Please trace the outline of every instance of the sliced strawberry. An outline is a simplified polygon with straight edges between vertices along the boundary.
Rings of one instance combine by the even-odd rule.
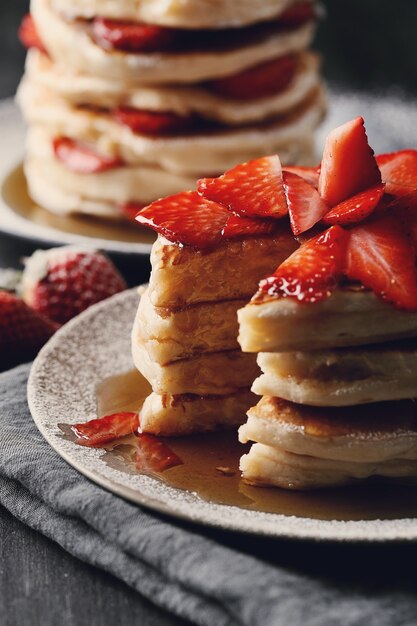
[[[283,171],[284,187],[287,200],[288,209],[292,231],[296,236],[312,228],[328,211],[328,206],[321,198],[317,190],[302,178],[294,173]]]
[[[311,2],[298,2],[294,5],[286,10],[279,18],[280,25],[287,28],[292,28],[300,25],[306,22],[317,18],[317,11],[315,5]]]
[[[383,208],[385,213],[392,214],[395,218],[400,220],[403,226],[404,230],[411,239],[417,252],[417,190],[410,192],[410,193],[392,198],[392,196],[386,196],[387,200],[384,204]]]
[[[139,424],[138,414],[131,412],[120,412],[97,419],[94,419],[85,423],[74,424],[71,429],[77,438],[77,443],[84,446],[94,447],[125,436],[132,434],[137,431]]]
[[[261,282],[255,300],[262,300],[269,297],[288,297],[297,299],[299,302],[316,303],[328,297],[337,285],[339,280],[342,275],[345,264],[346,251],[349,238],[349,233],[338,226],[332,226],[331,228],[304,243],[285,261],[278,267],[274,274]]]
[[[183,461],[163,442],[156,437],[151,435],[140,433],[137,438],[136,465],[137,469],[142,472],[162,472],[175,466],[183,464]]]
[[[386,193],[398,196],[410,193],[413,190],[417,189],[417,150],[404,150],[402,151],[380,155],[376,157],[377,162],[381,171],[382,179],[386,184]]]
[[[287,55],[261,64],[235,75],[209,82],[210,88],[215,92],[225,97],[240,100],[250,100],[276,94],[283,90],[289,85],[293,78],[298,65],[298,57],[295,55]]]
[[[357,194],[332,208],[323,219],[323,223],[331,225],[335,224],[344,225],[348,225],[362,221],[372,214],[372,213],[379,203],[384,193],[384,184],[380,184]]]
[[[123,216],[127,218],[130,221],[136,222],[136,217],[139,212],[148,205],[143,203],[133,202],[125,202],[127,203],[122,203],[118,205],[118,209],[119,208]]]
[[[24,16],[18,31],[18,36],[22,44],[28,49],[32,48],[36,48],[45,54],[47,54],[46,49],[40,37],[36,27],[35,23],[31,14],[29,13]]]
[[[223,238],[230,239],[240,237],[246,237],[252,235],[262,235],[271,234],[275,229],[275,222],[272,220],[266,220],[243,217],[238,216],[233,214],[229,214],[230,216],[227,221],[227,222],[222,231]]]
[[[358,117],[333,130],[328,136],[325,144],[319,179],[319,193],[326,203],[331,207],[335,206],[350,197],[368,188],[381,183],[381,175],[372,150],[369,145],[362,117]]]
[[[317,189],[319,180],[320,167],[289,166],[283,166],[283,172],[288,172],[294,174],[302,178],[311,185]]]
[[[241,216],[281,218],[288,212],[283,184],[282,170],[278,155],[261,158],[239,165],[217,178],[207,178],[199,180],[197,184],[199,193],[205,197],[229,207],[231,211]]]
[[[166,50],[172,46],[176,39],[176,30],[154,25],[120,21],[96,17],[93,21],[91,26],[93,38],[98,45],[106,49],[115,49],[127,52],[156,52]]]
[[[400,221],[393,215],[385,215],[363,225],[357,226],[350,231],[350,239],[348,247],[346,273],[348,278],[360,281],[362,285],[372,290],[384,300],[393,304],[399,308],[413,311],[417,310],[417,270],[415,264],[415,251],[412,243],[406,234]]]
[[[67,137],[61,137],[54,140],[53,145],[55,156],[60,161],[69,169],[75,172],[88,174],[97,173],[121,166],[122,162],[118,159],[97,154],[96,152],[89,147],[79,142]]]
[[[138,222],[153,229],[174,243],[178,243],[204,249],[213,246],[221,240],[221,233],[230,215],[227,209],[222,205],[202,197],[196,192],[187,191],[154,202],[139,213],[136,218]]]
[[[158,135],[178,133],[191,129],[195,126],[195,117],[184,117],[168,112],[162,112],[142,110],[129,107],[120,107],[112,110],[112,116],[117,122],[130,128],[133,132],[148,135]]]

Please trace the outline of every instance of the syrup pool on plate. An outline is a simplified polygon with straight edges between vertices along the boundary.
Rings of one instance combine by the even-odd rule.
[[[417,516],[417,500],[414,496],[415,488],[407,485],[395,484],[390,485],[373,482],[355,487],[348,487],[307,492],[293,492],[271,487],[254,487],[246,484],[241,480],[239,470],[239,458],[248,449],[237,441],[237,433],[228,431],[171,438],[161,437],[160,441],[181,459],[182,463],[161,472],[146,472],[171,487],[194,492],[202,499],[215,503],[266,512],[328,520],[391,519]],[[122,411],[137,411],[150,391],[149,383],[135,370],[103,380],[97,387],[97,412],[99,417]],[[112,467],[130,474],[140,472],[137,465],[137,437],[129,436],[105,445],[102,460]]]

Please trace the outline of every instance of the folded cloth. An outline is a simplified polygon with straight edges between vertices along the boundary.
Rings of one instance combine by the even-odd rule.
[[[358,626],[364,624],[383,626],[414,623],[417,609],[415,562],[416,552],[411,545],[404,547],[363,547],[284,542],[210,530],[164,518],[121,499],[92,483],[70,466],[47,444],[31,419],[26,401],[26,388],[29,366],[25,365],[0,375],[0,503],[22,521],[55,541],[73,555],[115,575],[166,611],[202,626],[256,625],[269,626],[341,625]]]

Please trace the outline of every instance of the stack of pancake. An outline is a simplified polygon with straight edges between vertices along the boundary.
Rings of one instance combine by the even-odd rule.
[[[389,478],[417,477],[417,406],[413,398],[417,398],[417,314],[401,310],[383,301],[372,292],[360,288],[339,286],[328,299],[314,304],[301,303],[294,299],[257,296],[239,312],[240,330],[239,340],[244,351],[259,353],[258,362],[263,374],[254,382],[253,391],[264,397],[248,413],[248,421],[239,431],[241,442],[255,441],[248,454],[241,458],[241,469],[245,480],[253,484],[272,485],[293,489],[307,489],[348,483],[373,476]]]
[[[190,188],[198,176],[218,174],[240,162],[267,153],[279,152],[283,162],[308,164],[313,158],[313,133],[323,114],[324,100],[317,57],[308,50],[314,34],[317,12],[313,2],[286,0],[243,2],[192,0],[120,0],[113,2],[61,0],[31,0],[31,34],[22,37],[29,47],[26,72],[19,91],[18,99],[29,127],[25,168],[31,195],[41,205],[58,214],[82,213],[115,219],[131,215],[156,198]]]
[[[236,311],[247,303],[260,278],[288,256],[297,246],[287,227],[283,226],[272,235],[224,242],[212,249],[201,251],[172,243],[160,235],[154,245],[151,256],[152,270],[149,286],[141,297],[132,337],[133,360],[137,368],[151,384],[153,391],[144,403],[140,417],[142,430],[158,434],[174,435],[221,428],[231,428],[241,424],[246,412],[256,399],[249,389],[259,373],[255,355],[242,353],[237,342],[238,327]]]

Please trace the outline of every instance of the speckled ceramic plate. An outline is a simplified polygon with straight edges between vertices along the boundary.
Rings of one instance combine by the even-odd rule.
[[[97,417],[96,390],[103,380],[132,370],[130,351],[130,331],[139,298],[135,290],[123,293],[95,306],[63,327],[42,350],[32,368],[28,389],[29,405],[36,424],[51,446],[69,463],[94,482],[131,501],[169,515],[229,530],[287,538],[350,541],[374,541],[417,540],[417,501],[415,487],[384,487],[382,491],[374,486],[366,492],[339,489],[321,493],[296,494],[279,490],[273,490],[281,493],[280,512],[261,512],[255,508],[225,505],[202,498],[192,488],[188,490],[175,488],[153,477],[138,474],[119,457],[117,463],[109,463],[109,450],[84,448],[76,444],[63,434],[62,422],[68,424]],[[252,487],[243,492],[247,502],[257,488]]]
[[[155,235],[151,231],[132,225],[80,216],[60,217],[52,214],[33,202],[29,196],[21,162],[24,150],[25,128],[18,110],[12,99],[0,102],[0,131],[1,135],[0,156],[0,231],[32,241],[53,245],[77,244],[90,246],[118,254],[149,255]]]

